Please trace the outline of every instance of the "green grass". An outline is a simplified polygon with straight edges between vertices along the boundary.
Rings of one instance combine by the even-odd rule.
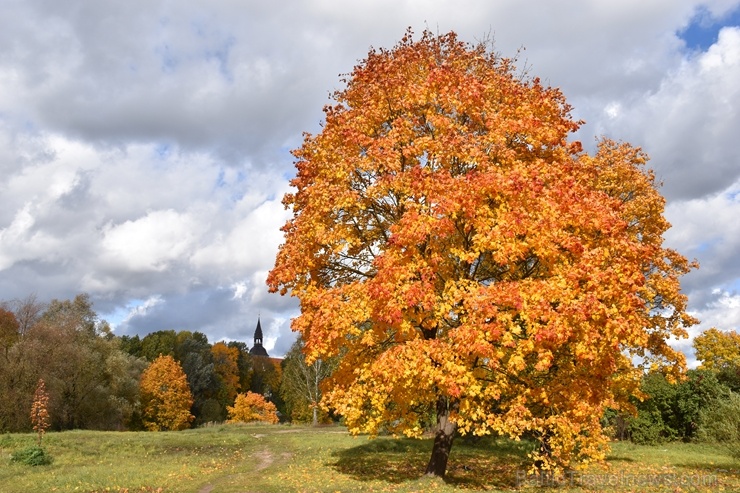
[[[46,434],[43,447],[54,459],[51,465],[33,467],[9,460],[12,452],[34,445],[35,434],[0,435],[0,493],[93,492],[239,493],[274,492],[408,492],[511,491],[516,490],[517,473],[525,467],[530,444],[486,438],[475,442],[456,440],[451,454],[446,481],[424,478],[423,472],[431,450],[431,441],[382,437],[372,440],[351,437],[340,427],[319,428],[259,425],[224,425],[179,432],[111,432],[77,431]],[[539,487],[531,477],[518,491],[564,491],[573,492],[596,491],[675,492],[698,491],[740,491],[739,465],[721,448],[698,444],[673,444],[651,447],[616,442],[608,459],[608,469],[595,465],[581,475],[581,486],[569,484],[570,480],[560,481],[557,488]],[[686,483],[690,480],[708,480],[712,483],[698,488]],[[643,484],[647,481],[662,481],[662,484]]]

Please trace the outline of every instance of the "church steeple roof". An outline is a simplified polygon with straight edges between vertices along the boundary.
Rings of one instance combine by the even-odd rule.
[[[266,350],[262,345],[263,339],[263,335],[260,321],[260,317],[258,317],[258,322],[254,334],[254,344],[249,353],[255,356],[261,356],[270,357]]]
[[[261,327],[260,319],[258,316],[258,320],[256,328],[254,335],[254,339],[255,345],[260,344],[258,345],[262,345],[263,335]]]

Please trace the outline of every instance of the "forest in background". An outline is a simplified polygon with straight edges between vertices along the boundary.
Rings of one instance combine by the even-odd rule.
[[[254,392],[275,404],[283,421],[311,421],[313,411],[306,390],[295,383],[283,385],[283,372],[293,376],[304,361],[297,343],[284,360],[250,356],[248,344],[240,341],[210,342],[205,334],[195,331],[157,330],[143,337],[114,334],[107,322],[98,317],[87,294],[81,294],[70,300],[54,300],[46,305],[32,295],[21,300],[5,301],[0,304],[0,396],[0,432],[22,432],[31,430],[30,411],[35,390],[40,379],[44,381],[49,395],[49,411],[52,430],[86,429],[105,430],[142,430],[141,375],[159,356],[171,356],[184,371],[192,397],[192,427],[211,422],[224,422],[227,418],[227,407],[233,405],[238,393]]]
[[[320,384],[330,373],[332,365],[327,362],[316,372],[317,363],[306,365],[300,338],[283,360],[251,356],[246,342],[236,341],[210,343],[202,332],[159,330],[144,336],[115,336],[108,323],[97,316],[88,295],[81,294],[70,300],[41,303],[33,296],[0,304],[0,426],[0,432],[26,432],[31,430],[30,411],[38,380],[44,380],[49,397],[50,429],[142,430],[141,375],[159,356],[171,356],[184,371],[192,397],[192,427],[227,420],[227,407],[232,406],[239,393],[253,392],[276,405],[281,421],[311,422],[317,412],[316,420],[325,421],[330,417],[315,405],[321,398]],[[736,444],[740,428],[729,420],[740,415],[740,335],[711,329],[694,339],[694,344],[701,367],[688,371],[684,381],[674,381],[658,372],[645,374],[642,385],[643,400],[634,399],[637,415],[610,411],[601,420],[614,439],[644,444],[703,439]],[[312,379],[314,385],[312,390],[301,383]],[[433,423],[433,410],[428,411],[429,426]]]

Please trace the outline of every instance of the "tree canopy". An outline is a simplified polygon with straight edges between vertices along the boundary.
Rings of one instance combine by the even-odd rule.
[[[740,335],[735,331],[722,331],[715,328],[710,328],[694,338],[693,345],[697,360],[701,362],[700,368],[716,372],[720,381],[736,392],[740,392]]]
[[[720,371],[740,368],[740,334],[734,331],[723,332],[715,328],[710,328],[695,338],[693,342],[697,360],[701,361],[701,367],[710,370]]]
[[[606,441],[598,421],[606,407],[629,407],[629,396],[637,393],[644,366],[656,366],[678,374],[684,369],[684,357],[665,342],[670,337],[686,337],[685,327],[696,322],[685,313],[686,301],[679,289],[679,277],[693,267],[680,254],[662,246],[662,235],[669,226],[663,215],[664,203],[642,151],[627,144],[603,139],[592,156],[568,136],[579,128],[562,93],[516,71],[513,61],[496,55],[484,42],[470,46],[451,33],[438,36],[426,31],[416,42],[410,32],[392,49],[372,50],[345,80],[346,87],[334,93],[320,133],[307,136],[295,152],[297,174],[283,202],[294,214],[283,228],[286,237],[267,280],[271,290],[299,297],[301,312],[292,325],[303,337],[309,361],[343,355],[324,400],[339,412],[352,432],[379,433],[382,429],[419,437],[431,412],[437,423],[435,442],[427,473],[443,476],[454,433],[532,435],[539,437],[543,448],[532,456],[545,468],[602,458]]]
[[[194,400],[188,385],[186,376],[180,365],[172,356],[164,355],[154,360],[144,371],[141,376],[141,387],[143,414],[143,420],[146,428],[153,431],[168,430],[180,430],[188,428],[194,416],[189,412]]]
[[[247,391],[249,392],[236,394],[234,405],[227,407],[229,418],[229,422],[242,422],[246,423],[253,422],[263,422],[273,424],[278,423],[278,419],[276,406],[271,402],[267,401],[262,395]]]

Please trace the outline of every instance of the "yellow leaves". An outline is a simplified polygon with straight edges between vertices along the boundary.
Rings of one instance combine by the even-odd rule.
[[[545,371],[549,369],[552,363],[552,358],[553,360],[552,353],[548,350],[543,350],[538,353],[538,360],[535,366],[535,371]]]
[[[160,356],[151,363],[142,373],[140,382],[143,411],[142,419],[146,427],[151,431],[170,430],[180,430],[188,428],[194,417],[190,412],[193,400],[186,376],[179,363],[170,356]]]
[[[715,328],[710,328],[695,338],[693,344],[696,351],[697,360],[701,361],[701,368],[712,370],[719,370],[740,367],[740,334],[734,331],[723,332]]]
[[[575,357],[580,360],[594,360],[595,356],[592,346],[585,342],[580,342],[575,344]]]
[[[229,422],[263,422],[273,424],[278,423],[277,409],[273,403],[265,400],[262,395],[251,392],[241,393],[237,395],[233,406],[227,406]]]
[[[521,355],[515,354],[511,356],[508,362],[508,367],[516,371],[516,372],[520,372],[525,369],[526,364],[524,360]]]

